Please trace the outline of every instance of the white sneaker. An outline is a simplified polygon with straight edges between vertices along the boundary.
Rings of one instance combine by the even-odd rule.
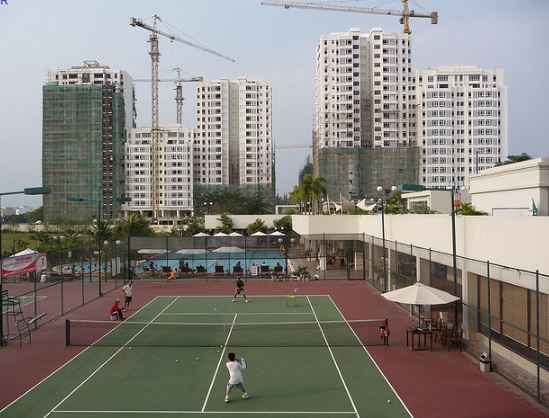
[[[226,396],[224,401],[225,403],[229,403],[230,401],[229,397],[227,395],[227,398]]]
[[[249,302],[247,298],[245,301],[245,303],[248,303]]]
[[[246,393],[245,392],[242,396],[243,399],[249,399],[249,395]]]
[[[236,302],[236,299],[232,299],[232,302]]]

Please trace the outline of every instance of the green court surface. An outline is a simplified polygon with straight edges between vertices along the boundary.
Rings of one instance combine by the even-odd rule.
[[[277,416],[289,418],[317,417],[410,417],[409,413],[370,357],[329,296],[299,296],[290,305],[286,296],[251,297],[247,304],[241,299],[231,304],[231,297],[157,297],[123,323],[96,323],[84,333],[83,323],[71,323],[71,338],[73,343],[85,343],[86,334],[93,344],[3,411],[2,417],[150,417],[155,418],[177,416],[193,418],[262,417]],[[243,372],[250,399],[241,399],[239,391],[233,392],[230,404],[224,402],[224,391],[228,380],[227,355],[231,350],[248,361],[248,369]]]

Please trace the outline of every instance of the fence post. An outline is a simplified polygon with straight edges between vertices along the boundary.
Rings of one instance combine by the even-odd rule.
[[[324,280],[326,279],[327,263],[327,256],[326,258],[327,250],[327,246],[325,237],[325,233],[322,234],[322,239],[321,250],[324,249],[324,252],[321,251],[320,258],[324,257],[324,262],[321,262],[321,260],[319,260],[319,264],[324,267],[324,269],[322,273],[323,277],[323,281]]]
[[[362,242],[362,255],[363,261],[362,259],[363,265],[363,280],[367,281],[366,280],[366,236],[364,232],[363,231]]]
[[[168,275],[169,261],[169,236],[166,236],[165,245],[166,243],[166,270],[165,268],[166,274],[166,281],[168,281],[169,273]]]
[[[84,283],[84,244],[82,241],[81,248],[81,261],[80,259],[81,265],[80,273],[81,281],[81,305],[83,306],[85,302]]]
[[[38,272],[35,271],[34,274],[34,285],[33,283],[34,291],[34,317],[36,318],[38,315],[37,301],[38,297],[37,292],[37,281],[39,277]],[[37,321],[34,322],[35,326],[35,329],[37,329]]]
[[[540,372],[540,306],[539,283],[539,270],[536,270],[536,354],[537,384],[537,399],[538,403],[541,403],[541,394],[540,381],[541,377]]]
[[[62,250],[59,250],[60,254],[59,260],[60,258],[61,278],[60,286],[61,298],[61,315],[64,315],[64,266],[64,262],[63,257],[64,253],[64,249],[60,249]]]
[[[491,317],[492,314],[491,309],[491,297],[490,274],[490,263],[491,262],[487,261],[487,267],[488,301],[488,352],[490,360],[491,360],[490,366],[490,368],[493,361],[492,358],[492,348]]]
[[[127,277],[128,281],[133,279],[132,275],[131,266],[131,259],[130,255],[131,251],[131,238],[128,234],[127,241]]]

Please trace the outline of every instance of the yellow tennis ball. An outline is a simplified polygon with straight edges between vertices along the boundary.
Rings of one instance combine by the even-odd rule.
[[[392,402],[389,398],[387,401],[388,404],[392,403]]]

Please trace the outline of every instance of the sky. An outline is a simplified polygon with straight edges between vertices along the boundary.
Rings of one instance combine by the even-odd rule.
[[[398,17],[282,8],[261,5],[259,0],[93,0],[1,0],[0,6],[0,193],[41,185],[42,87],[47,78],[48,71],[82,64],[83,60],[97,60],[100,64],[126,70],[135,78],[150,78],[149,33],[128,23],[130,17],[140,18],[151,24],[154,13],[165,22],[159,28],[234,58],[237,62],[233,63],[182,44],[161,37],[159,73],[162,78],[173,78],[172,68],[180,67],[186,76],[197,75],[211,80],[242,77],[271,81],[273,91],[273,138],[276,146],[310,144],[314,113],[315,47],[321,35],[356,28],[367,34],[373,26],[389,32],[402,32]],[[544,128],[549,109],[546,103],[549,93],[549,54],[547,50],[549,0],[422,0],[420,4],[410,0],[411,8],[417,11],[436,10],[439,14],[439,25],[431,25],[429,19],[412,19],[412,67],[418,69],[443,65],[475,65],[485,68],[502,68],[509,93],[509,154],[527,153],[534,157],[549,156],[549,138]],[[311,151],[309,147],[276,150],[276,187],[279,194],[288,193],[297,182],[298,171]],[[174,123],[176,117],[173,84],[164,82],[160,88],[160,123]],[[136,84],[138,126],[148,126],[150,122],[150,84]],[[195,83],[185,83],[183,115],[185,126],[195,126]],[[333,1],[341,5],[401,9],[401,0]],[[2,197],[2,206],[41,205],[41,197],[15,195]]]

